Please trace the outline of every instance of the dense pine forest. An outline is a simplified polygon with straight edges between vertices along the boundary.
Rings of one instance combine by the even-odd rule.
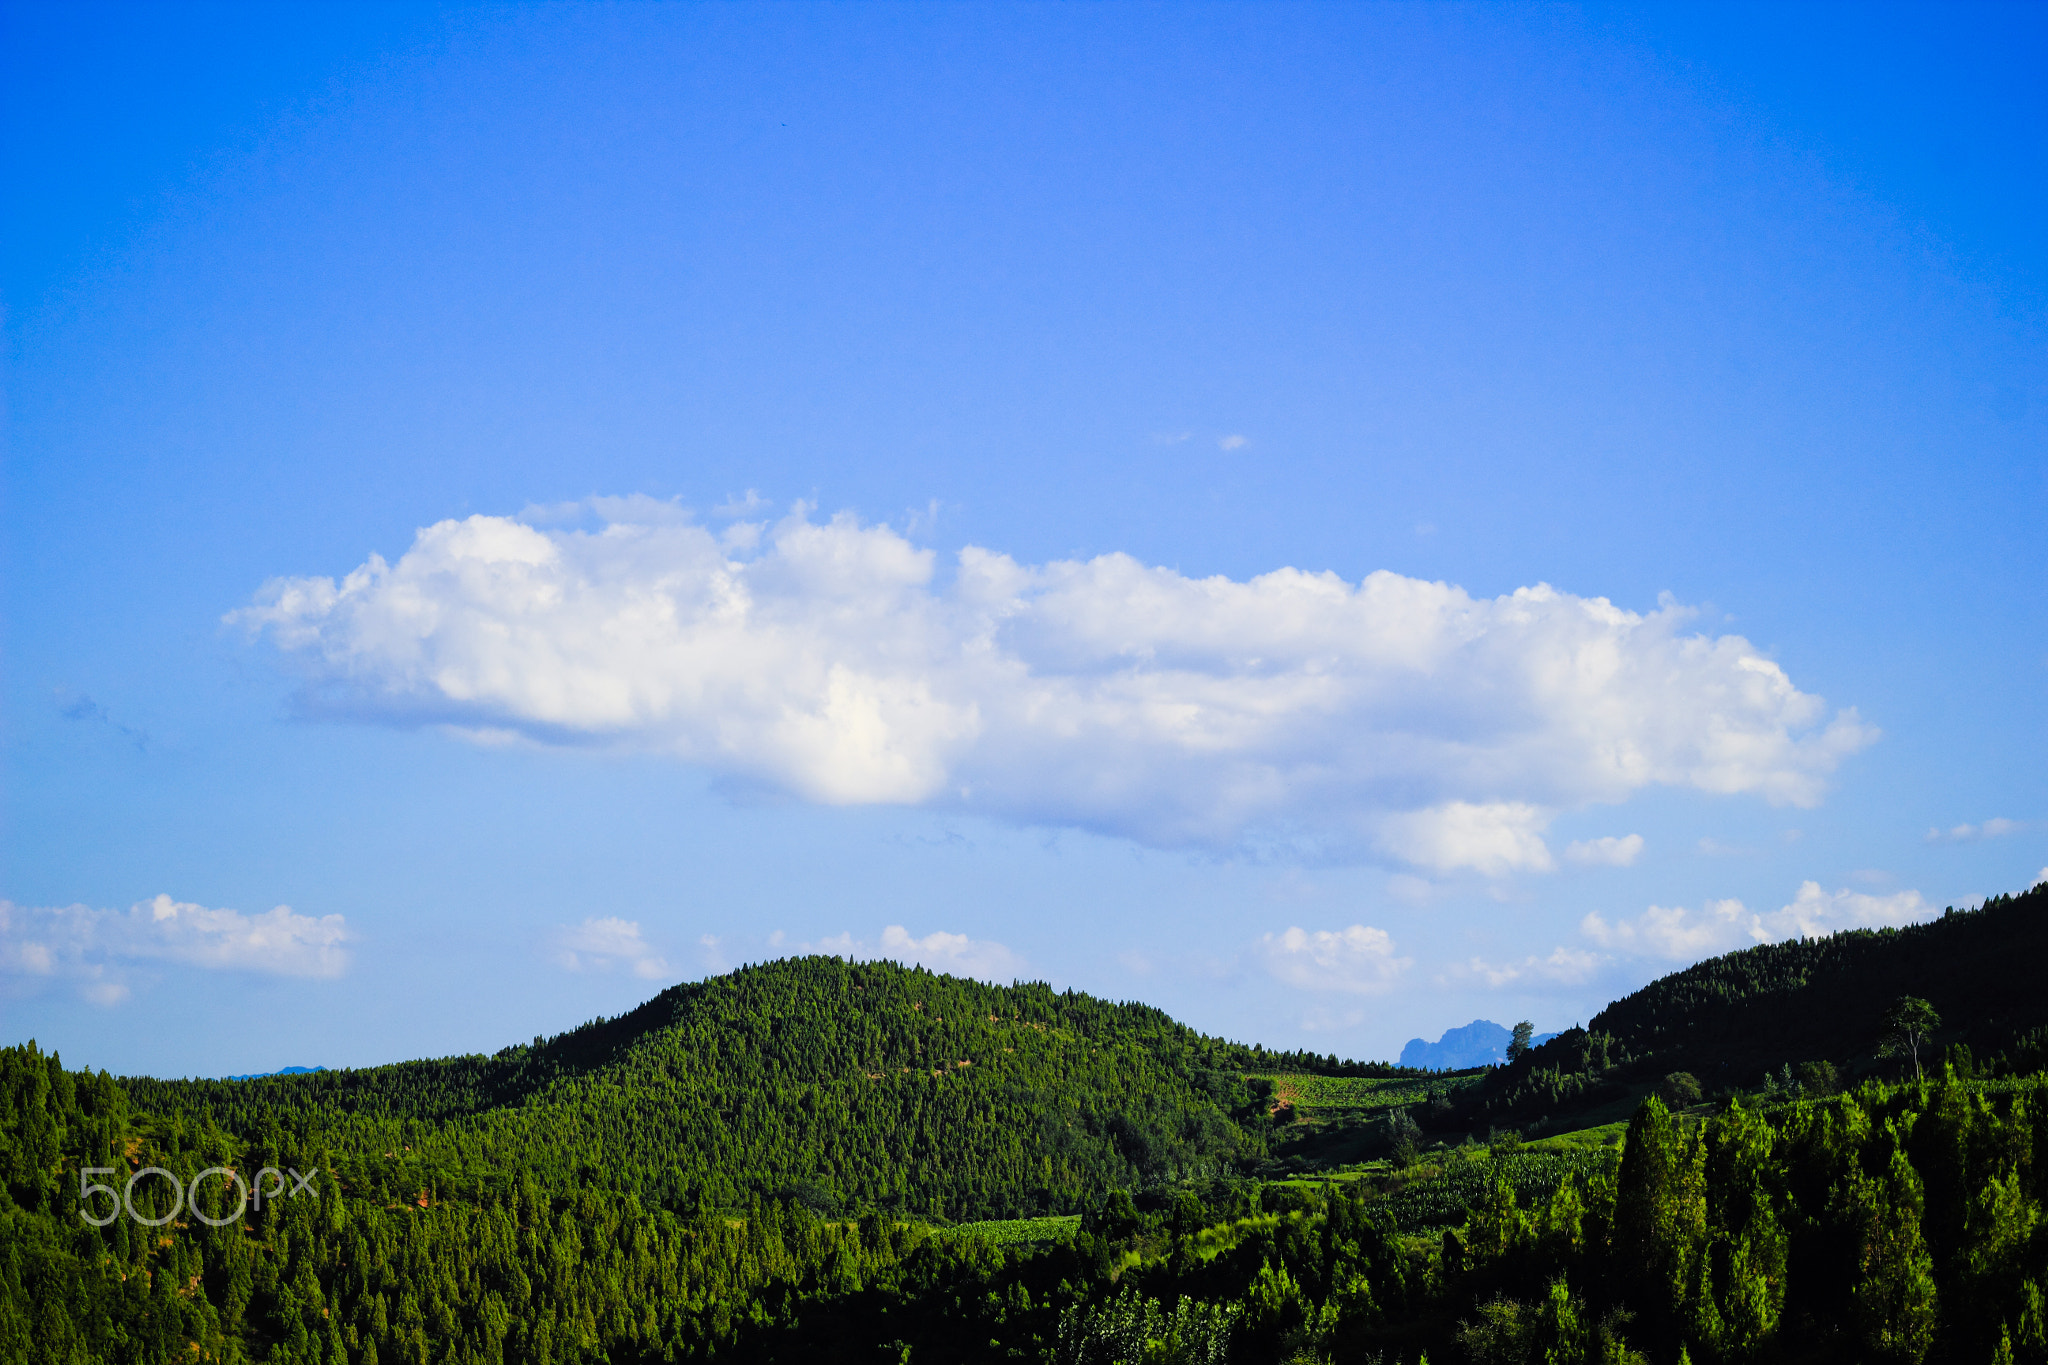
[[[1854,931],[1734,951],[1659,979],[1488,1075],[1469,1093],[1453,1124],[1489,1123],[1541,1128],[1582,1122],[1586,1113],[1641,1098],[1645,1086],[1674,1071],[1692,1076],[1709,1091],[1753,1085],[1768,1072],[1790,1087],[1805,1072],[1831,1078],[1823,1086],[1879,1070],[1870,1039],[1886,1006],[1901,996],[1927,999],[1949,1026],[1940,1034],[1966,1071],[2007,1052],[2026,1068],[2042,1064],[2033,1041],[2048,1024],[2048,993],[2040,975],[2048,957],[2048,893],[2040,885],[2028,893],[1993,897],[1978,909],[1903,928]]]
[[[1501,1067],[1444,1075],[1249,1048],[1190,1031],[1157,1011],[1029,985],[998,988],[889,965],[794,959],[670,989],[630,1014],[484,1056],[234,1082],[165,1082],[69,1071],[30,1042],[0,1053],[0,1362],[278,1361],[321,1365],[679,1361],[1418,1362],[2048,1361],[2047,992],[2029,980],[2040,964],[2047,886],[1920,926],[1746,950],[1665,978]]]
[[[1006,1217],[1071,1211],[1112,1188],[1157,1188],[1230,1172],[1266,1150],[1247,1069],[1324,1067],[1324,1059],[1242,1048],[1189,1030],[1155,1009],[1031,985],[997,987],[892,965],[820,957],[787,960],[673,988],[626,1015],[486,1056],[239,1082],[127,1082],[132,1102],[155,1113],[245,1133],[270,1123],[289,1138],[355,1154],[401,1152],[397,1170],[430,1173],[446,1193],[504,1186],[526,1173],[548,1186],[603,1187],[670,1208],[737,1207],[755,1199],[793,1197],[825,1216],[869,1208],[920,1218]],[[355,1179],[382,1181],[375,1159]]]

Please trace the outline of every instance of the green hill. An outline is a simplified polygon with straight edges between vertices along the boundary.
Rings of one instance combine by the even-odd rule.
[[[69,1072],[33,1045],[0,1048],[0,1362],[161,1365],[626,1365],[630,1362],[1046,1362],[1050,1365],[1342,1365],[1536,1361],[1596,1365],[2006,1361],[2048,1365],[2048,1058],[2025,972],[2037,963],[2045,887],[1922,927],[1733,953],[1656,983],[1508,1066],[1456,1078],[1245,1047],[1198,1034],[1150,1007],[820,958],[773,963],[667,991],[630,1014],[487,1056],[238,1081],[166,1082]],[[1924,1083],[1871,1056],[1876,1016],[1897,992],[1921,992],[1944,1012],[1943,1055]],[[1618,1104],[1627,1140],[1525,1145],[1499,1125]],[[1640,1093],[1680,1063],[1732,1082],[1678,1114]],[[1832,1062],[1858,1084],[1786,1086],[1774,1078],[1795,1062]],[[233,1180],[285,1169],[260,1207],[237,1203]]]
[[[1976,911],[1949,910],[1939,919],[1908,927],[1853,931],[1750,948],[1708,960],[1667,976],[1609,1005],[1588,1024],[1589,1031],[1611,1035],[1629,1054],[1751,1081],[1761,1069],[1812,1060],[1843,1062],[1869,1054],[1879,1017],[1902,994],[1932,1002],[1947,1023],[1941,1041],[1965,1043],[1980,1052],[2002,1048],[2027,1031],[2048,1025],[2048,989],[2042,974],[2048,959],[2048,882],[2022,894],[1993,897]]]
[[[1993,897],[1974,911],[1949,910],[1937,920],[1901,928],[1852,931],[1744,949],[1710,959],[1668,975],[1609,1005],[1588,1023],[1539,1046],[1465,1093],[1452,1124],[1522,1123],[1543,1117],[1560,1126],[1569,1114],[1612,1103],[1675,1071],[1691,1074],[1710,1092],[1731,1087],[1754,1088],[1765,1075],[1825,1061],[1842,1079],[1873,1071],[1881,1017],[1890,1003],[1907,994],[1930,1001],[1944,1022],[1933,1039],[1937,1056],[1952,1056],[1967,1072],[2012,1050],[2039,1047],[2037,1031],[2048,1026],[2048,882],[2021,894]]]
[[[823,1214],[873,1207],[948,1219],[1066,1214],[1113,1188],[1142,1188],[1225,1174],[1264,1150],[1263,1110],[1240,1075],[1251,1063],[1312,1065],[1321,1059],[1279,1057],[1204,1036],[1144,1004],[1115,1004],[1038,984],[996,987],[889,964],[818,957],[780,961],[672,988],[625,1015],[496,1054],[246,1081],[126,1081],[135,1105],[235,1132],[281,1131],[331,1148],[362,1185],[406,1186],[424,1169],[452,1188],[505,1184],[528,1172],[547,1185],[573,1179],[675,1208],[740,1207],[759,1197],[792,1194]]]

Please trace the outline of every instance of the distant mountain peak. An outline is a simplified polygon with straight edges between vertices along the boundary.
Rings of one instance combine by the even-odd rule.
[[[224,1078],[230,1081],[241,1081],[268,1078],[269,1077],[309,1074],[326,1071],[325,1067],[288,1066],[270,1073],[252,1073],[240,1075],[231,1075]]]
[[[1447,1030],[1434,1044],[1420,1037],[1411,1039],[1405,1046],[1400,1057],[1401,1066],[1435,1069],[1458,1069],[1498,1064],[1506,1060],[1506,1048],[1513,1034],[1510,1029],[1492,1021],[1477,1019],[1468,1025]],[[1532,1046],[1556,1037],[1556,1033],[1543,1033],[1532,1038]]]

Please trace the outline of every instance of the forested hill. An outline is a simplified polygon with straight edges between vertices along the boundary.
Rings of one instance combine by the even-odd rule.
[[[2023,893],[1993,897],[1976,910],[1950,910],[1938,919],[1904,928],[1851,931],[1731,952],[1664,977],[1603,1009],[1584,1029],[1574,1028],[1493,1072],[1461,1096],[1456,1124],[1568,1125],[1585,1113],[1639,1097],[1672,1073],[1684,1073],[1709,1094],[1757,1086],[1764,1077],[1822,1064],[1844,1082],[1878,1070],[1895,1077],[1909,1063],[1876,1060],[1883,1014],[1902,995],[1929,1001],[1942,1021],[1929,1040],[1936,1065],[1952,1057],[1968,1071],[1996,1056],[2013,1053],[1993,1068],[2035,1068],[2013,1049],[2035,1053],[2048,1043],[2048,991],[2041,978],[2048,956],[2048,882]]]
[[[635,1012],[494,1055],[233,1082],[126,1081],[66,1069],[34,1045],[0,1048],[0,1362],[40,1365],[584,1365],[1036,1361],[1051,1365],[1420,1365],[1424,1360],[1612,1365],[2048,1363],[2048,1032],[2008,1041],[2044,1008],[2025,976],[2039,965],[2044,887],[1920,928],[1737,953],[1676,975],[1485,1076],[1383,1084],[1329,1058],[1263,1053],[1199,1034],[1146,1007],[821,958],[774,963],[668,991]],[[1944,1011],[1943,1055],[1926,1075],[1871,1059],[1878,1018],[1897,993],[1921,993]],[[1081,1216],[962,1224],[967,1215],[1044,1210]],[[1246,1073],[1292,1098],[1269,1115]],[[1720,1076],[1713,1046],[1757,1049]],[[1815,1063],[1781,1079],[1756,1060]]]
[[[1902,928],[1853,931],[1745,949],[1705,961],[1654,982],[1605,1008],[1588,1026],[1590,1032],[1609,1034],[1628,1055],[1655,1058],[1669,1069],[1699,1070],[1703,1082],[1724,1072],[1747,1085],[1760,1067],[1823,1059],[1841,1063],[1868,1057],[1883,1010],[1902,994],[1925,998],[1947,1022],[1937,1041],[1971,1045],[1981,1052],[2004,1047],[2016,1036],[2048,1023],[2048,991],[2041,972],[2048,961],[2048,881],[2022,894],[1993,897],[1975,911],[1950,910],[1937,920]]]
[[[823,1213],[870,1206],[947,1217],[1070,1211],[1116,1187],[1140,1188],[1224,1171],[1262,1150],[1267,1126],[1240,1072],[1261,1067],[1338,1069],[1336,1058],[1271,1054],[1203,1035],[1142,1004],[1116,1004],[1035,983],[998,987],[901,966],[815,957],[774,962],[669,989],[628,1014],[495,1054],[245,1081],[125,1081],[137,1106],[249,1134],[273,1126],[331,1146],[372,1180],[380,1162],[410,1163],[445,1183],[572,1176],[674,1207],[738,1207],[757,1197],[796,1196]]]

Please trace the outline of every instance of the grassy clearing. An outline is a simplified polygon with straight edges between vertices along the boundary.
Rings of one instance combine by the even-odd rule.
[[[1295,1176],[1265,1180],[1263,1184],[1300,1189],[1313,1189],[1332,1184],[1342,1185],[1368,1178],[1387,1176],[1392,1168],[1385,1160],[1375,1160],[1332,1169],[1310,1172]]]
[[[998,1245],[1023,1245],[1070,1240],[1078,1233],[1081,1220],[1079,1214],[1024,1219],[990,1220],[960,1224],[948,1230],[952,1235],[970,1236]]]
[[[1526,1143],[1525,1149],[1565,1152],[1620,1148],[1628,1125],[1625,1120],[1554,1135]]]

